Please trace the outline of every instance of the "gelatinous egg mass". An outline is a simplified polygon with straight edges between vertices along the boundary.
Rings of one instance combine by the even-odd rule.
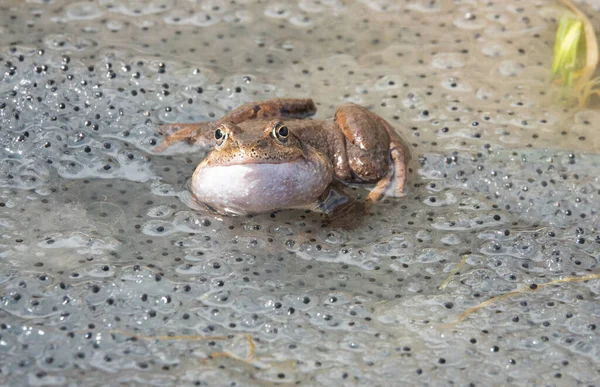
[[[560,103],[560,92],[548,83],[558,16],[556,2],[491,1],[481,2],[424,1],[214,1],[157,0],[31,1],[3,0],[0,11],[0,385],[108,385],[144,383],[168,386],[300,384],[305,385],[467,385],[593,385],[598,383],[598,348],[600,229],[600,115],[594,110],[581,111]],[[293,210],[248,217],[222,217],[194,209],[187,188],[193,171],[207,151],[181,144],[160,155],[151,151],[161,140],[156,128],[162,123],[212,121],[242,103],[276,97],[312,97],[318,104],[317,118],[326,119],[345,101],[365,105],[394,125],[410,145],[412,156],[405,198],[388,198],[358,218],[353,228],[324,225],[316,212]],[[595,11],[583,2],[580,8],[592,17]],[[365,197],[363,188],[354,187],[356,196]]]

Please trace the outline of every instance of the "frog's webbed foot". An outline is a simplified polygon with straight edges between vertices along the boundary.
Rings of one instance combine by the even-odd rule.
[[[390,189],[393,189],[393,194],[390,196],[403,196],[404,186],[406,178],[406,162],[408,161],[406,155],[406,150],[402,144],[392,140],[390,143],[390,151],[389,153],[391,161],[387,174],[381,179],[377,183],[367,197],[367,202],[372,203],[379,201]]]
[[[153,148],[153,151],[159,153],[163,151],[175,143],[185,141],[191,144],[197,143],[202,145],[209,144],[213,136],[213,132],[214,122],[204,122],[202,123],[181,123],[161,125],[158,129],[158,133],[161,135],[166,136],[161,143]]]
[[[353,229],[360,225],[365,216],[368,215],[370,204],[364,201],[355,199],[349,201],[343,205],[339,206],[334,212],[327,214],[323,214],[321,224],[324,227],[330,227],[348,229]]]
[[[346,188],[337,182],[333,182],[325,191],[321,196],[316,206],[316,210],[326,216],[331,216],[337,212],[342,208],[348,205],[351,201],[350,195],[347,192]]]
[[[322,225],[329,227],[354,228],[368,212],[368,203],[358,199],[349,190],[349,189],[340,182],[334,181],[328,188],[321,197],[317,209],[322,215]]]

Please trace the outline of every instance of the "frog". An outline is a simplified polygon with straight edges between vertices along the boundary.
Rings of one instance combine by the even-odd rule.
[[[250,215],[297,208],[324,210],[322,203],[345,203],[335,186],[353,184],[375,184],[364,201],[371,205],[385,196],[403,196],[409,156],[407,143],[384,118],[358,104],[347,103],[336,109],[333,120],[312,119],[318,109],[311,98],[276,98],[263,101],[251,102],[239,106],[215,121],[195,123],[175,123],[160,126],[158,132],[165,139],[153,149],[158,154],[179,141],[212,149],[194,170],[189,187],[195,201],[220,214],[233,215]]]

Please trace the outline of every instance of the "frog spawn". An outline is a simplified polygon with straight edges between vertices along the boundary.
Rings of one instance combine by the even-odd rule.
[[[38,14],[2,6],[0,27],[7,42],[23,42],[1,48],[3,86],[0,99],[2,266],[1,373],[9,384],[63,383],[76,367],[79,383],[93,385],[99,380],[133,382],[141,377],[166,385],[233,382],[298,381],[311,384],[382,383],[401,378],[409,383],[525,384],[542,379],[547,383],[594,383],[597,358],[597,281],[559,285],[496,302],[448,331],[442,324],[455,322],[461,312],[491,297],[567,275],[582,276],[598,269],[598,197],[597,162],[591,130],[598,119],[590,112],[578,113],[571,128],[569,114],[551,108],[538,95],[548,87],[538,75],[543,53],[534,51],[551,40],[552,23],[528,5],[499,2],[479,10],[438,4],[439,9],[413,6],[396,14],[390,4],[369,2],[369,7],[384,13],[368,13],[359,5],[316,5],[306,1],[286,7],[250,3],[239,13],[227,7],[194,9],[199,19],[179,19],[172,2],[159,2],[141,10],[129,3],[98,2],[96,7],[70,6],[54,13],[55,4],[41,6]],[[342,100],[368,105],[405,131],[416,154],[406,198],[384,200],[353,230],[322,228],[319,216],[301,211],[286,211],[247,218],[220,218],[192,211],[183,203],[186,182],[204,153],[174,154],[166,157],[149,154],[158,122],[211,120],[243,102],[299,93],[319,101],[319,118],[330,117]],[[160,56],[142,55],[124,48],[95,47],[98,42],[118,39],[113,30],[135,38],[129,43]],[[255,370],[241,364],[252,352],[246,334],[253,336]],[[538,150],[558,142],[573,152]],[[85,17],[89,35],[82,36],[78,19]],[[206,357],[222,351],[235,359]],[[504,83],[489,81],[490,68]],[[350,17],[355,23],[340,22],[336,15]],[[532,30],[520,39],[504,37]],[[270,355],[296,363],[270,361]],[[183,62],[168,60],[173,53]]]

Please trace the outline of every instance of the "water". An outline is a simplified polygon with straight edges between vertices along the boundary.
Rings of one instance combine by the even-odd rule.
[[[5,1],[0,4],[0,269],[0,383],[8,385],[148,385],[262,385],[270,382],[333,385],[493,385],[599,385],[598,280],[542,285],[568,276],[579,277],[597,273],[600,254],[600,138],[597,134],[600,114],[559,105],[548,79],[558,9],[553,2],[337,1],[258,2],[118,1]],[[384,200],[351,229],[322,226],[320,215],[293,210],[251,217],[220,217],[195,211],[186,205],[186,183],[205,152],[181,145],[162,155],[150,151],[160,140],[155,128],[165,122],[210,120],[245,102],[283,96],[313,98],[318,104],[317,118],[332,117],[335,107],[349,100],[369,107],[393,123],[411,145],[413,157],[406,198]],[[519,289],[528,292],[499,300],[457,322],[464,311],[488,299]]]

